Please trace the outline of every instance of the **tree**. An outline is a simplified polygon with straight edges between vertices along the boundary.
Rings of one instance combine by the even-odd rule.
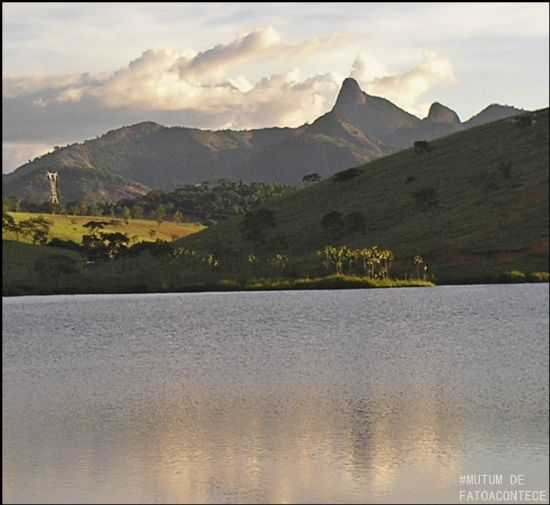
[[[327,269],[332,265],[334,266],[336,275],[339,275],[343,273],[343,266],[345,261],[350,259],[351,253],[351,249],[346,246],[337,247],[339,246],[326,245],[322,250],[317,251],[317,254],[323,258],[325,266]]]
[[[116,259],[120,254],[126,250],[129,242],[129,237],[123,233],[117,232],[100,232],[96,234],[86,235],[82,236],[82,245],[87,254],[90,259]]]
[[[125,205],[122,209],[122,216],[126,224],[128,224],[128,222],[131,216],[130,209],[126,206]]]
[[[83,201],[79,203],[79,214],[83,216],[88,215],[88,205]]]
[[[144,215],[144,210],[142,206],[138,205],[132,207],[132,215],[134,219],[142,219]]]
[[[160,225],[165,218],[166,214],[166,210],[164,206],[163,205],[159,205],[155,211],[154,214],[155,219],[157,223],[159,227]]]
[[[98,206],[96,203],[92,203],[91,205],[90,203],[89,209],[90,215],[94,216],[99,215],[99,211]]]
[[[424,262],[422,256],[418,255],[416,255],[413,260],[415,265],[416,265],[417,274],[417,278],[420,279],[420,270],[421,266]]]
[[[76,204],[72,204],[67,207],[68,213],[71,215],[79,215],[79,206]]]
[[[211,268],[214,269],[218,267],[220,263],[218,259],[215,255],[211,254],[209,254],[204,260],[207,265]]]
[[[35,218],[31,218],[20,222],[19,224],[20,232],[24,235],[31,236],[32,242],[35,244],[46,244],[48,236],[51,225],[51,222],[47,220],[44,217],[40,216]]]
[[[3,207],[2,222],[2,227],[3,231],[15,233],[18,241],[19,239],[19,234],[21,230],[19,226],[15,220],[12,215],[7,212],[6,207]]]
[[[183,223],[184,221],[184,217],[183,213],[179,210],[177,210],[174,215],[174,221],[178,223]]]
[[[324,231],[331,237],[337,237],[341,234],[344,229],[344,221],[340,212],[335,211],[331,211],[323,216],[321,220],[321,225]]]
[[[309,174],[303,175],[302,182],[307,183],[313,183],[318,182],[321,180],[321,176],[317,173],[313,173]]]
[[[106,226],[110,224],[108,221],[101,221],[91,220],[93,221],[89,221],[83,225],[83,227],[89,230],[92,235],[94,235],[101,230]]]
[[[273,267],[276,270],[282,274],[286,268],[288,263],[288,255],[276,254],[271,258],[270,263]]]

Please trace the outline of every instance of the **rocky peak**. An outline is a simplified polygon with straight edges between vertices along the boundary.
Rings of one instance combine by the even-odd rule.
[[[427,119],[434,122],[443,123],[460,123],[460,119],[456,112],[438,102],[434,102],[431,106],[428,114]]]
[[[366,95],[361,89],[355,79],[348,77],[343,81],[342,86],[339,92],[334,109],[337,110],[342,107],[347,107],[357,105],[365,104],[367,99]]]

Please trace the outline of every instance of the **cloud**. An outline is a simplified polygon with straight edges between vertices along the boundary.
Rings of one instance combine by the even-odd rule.
[[[277,126],[298,126],[312,121],[332,107],[344,75],[313,72],[302,76],[302,70],[312,59],[332,53],[349,55],[349,40],[337,34],[294,42],[285,41],[279,33],[269,27],[239,35],[231,41],[200,52],[168,49],[149,49],[123,67],[111,73],[28,77],[8,76],[3,79],[3,114],[4,140],[10,144],[4,157],[5,164],[12,165],[15,159],[25,159],[32,145],[42,148],[48,142],[61,144],[95,136],[113,128],[148,120],[164,124],[216,129],[221,128],[246,129]],[[433,53],[427,53],[423,61],[415,67],[402,73],[393,74],[381,63],[364,53],[356,58],[351,72],[368,93],[386,97],[410,110],[414,110],[423,94],[435,85],[453,81],[453,67],[448,60]],[[276,61],[286,70],[252,78],[259,65],[271,64]]]
[[[424,55],[423,61],[412,69],[399,74],[389,75],[385,66],[366,54],[358,56],[354,62],[351,76],[356,78],[364,90],[369,94],[383,96],[409,111],[421,114],[425,113],[426,104],[419,103],[419,99],[428,91],[437,85],[453,83],[456,79],[452,63],[447,58],[443,57],[432,51],[428,51]]]

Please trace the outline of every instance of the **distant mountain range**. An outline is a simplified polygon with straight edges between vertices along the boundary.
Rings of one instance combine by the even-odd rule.
[[[47,170],[58,170],[62,201],[81,200],[116,200],[144,194],[153,189],[171,190],[180,185],[212,181],[224,178],[236,180],[298,184],[307,173],[317,173],[324,177],[411,146],[415,140],[429,140],[524,112],[517,108],[495,104],[489,106],[465,122],[461,122],[456,112],[437,102],[431,105],[428,116],[422,119],[405,111],[386,99],[365,94],[354,79],[348,77],[343,83],[333,109],[313,122],[297,128],[270,128],[242,131],[225,130],[213,131],[181,127],[165,127],[152,122],[145,122],[110,131],[98,138],[67,146],[22,165],[12,173],[3,176],[3,196],[16,196],[36,202],[45,201],[49,195],[45,175]]]

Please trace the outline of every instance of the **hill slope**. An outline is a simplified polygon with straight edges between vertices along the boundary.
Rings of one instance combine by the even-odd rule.
[[[411,257],[420,253],[440,280],[466,280],[511,269],[530,271],[548,271],[548,108],[534,113],[536,124],[523,127],[511,118],[459,132],[431,142],[432,152],[419,154],[410,149],[370,162],[359,169],[359,175],[341,182],[333,177],[266,205],[275,215],[276,227],[268,233],[266,245],[259,246],[241,239],[238,218],[213,227],[182,240],[185,246],[206,251],[233,251],[263,253],[286,252],[300,270],[315,273],[319,267],[319,260],[313,252],[328,243],[346,244],[356,247],[378,245],[391,248],[396,254],[396,268],[404,273],[413,272]],[[352,212],[360,212],[366,217],[366,232],[347,234],[335,240],[321,228],[321,218],[330,211],[337,211],[345,216]]]
[[[433,138],[521,111],[510,107],[491,106],[469,121],[461,123],[453,111],[438,103],[433,105],[427,118],[421,119],[403,110],[384,98],[368,95],[362,91],[356,81],[348,78],[344,82],[333,109],[310,124],[295,128],[269,128],[246,131],[210,131],[180,127],[165,127],[152,122],[146,122],[110,131],[98,138],[64,147],[21,166],[15,172],[3,176],[3,196],[17,196],[40,204],[47,199],[48,192],[45,174],[47,170],[58,170],[62,202],[85,199],[89,201],[106,200],[112,201],[142,195],[153,189],[172,190],[179,186],[224,178],[249,182],[275,182],[298,185],[304,175],[313,172],[326,176],[348,167],[360,164],[410,146],[416,140]]]

